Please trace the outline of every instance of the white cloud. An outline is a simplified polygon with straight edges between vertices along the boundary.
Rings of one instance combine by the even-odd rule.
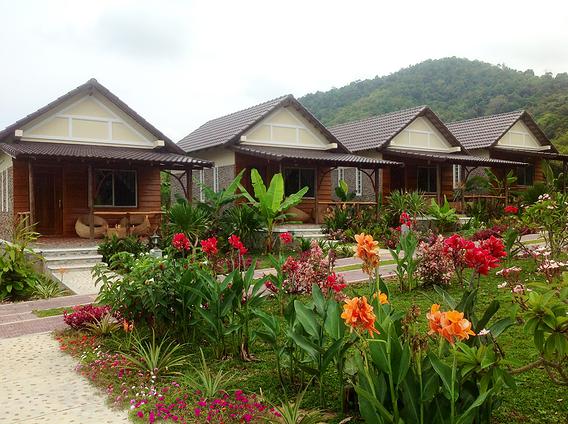
[[[565,53],[568,37],[568,5],[559,2],[548,7],[528,1],[500,2],[483,0],[472,3],[450,1],[422,2],[290,0],[286,2],[255,1],[172,1],[98,0],[94,2],[54,0],[17,2],[0,0],[0,15],[4,18],[0,30],[0,52],[3,62],[0,72],[0,127],[6,126],[94,76],[151,122],[174,139],[179,139],[208,119],[287,93],[298,95],[344,85],[353,80],[387,74],[429,58],[456,56],[504,64],[517,69],[533,69],[536,73],[568,71],[568,57]]]

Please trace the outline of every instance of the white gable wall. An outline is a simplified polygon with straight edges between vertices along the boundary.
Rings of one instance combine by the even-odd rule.
[[[241,139],[241,145],[252,145],[295,148],[324,150],[328,149],[332,149],[337,147],[335,143],[331,143],[320,133],[318,129],[314,126],[292,107],[282,107],[277,109],[259,123],[249,130]]]
[[[420,150],[438,152],[453,152],[462,150],[458,147],[452,146],[430,121],[426,118],[422,117],[418,117],[412,122],[402,131],[395,137],[390,142],[389,146],[399,149]]]
[[[82,95],[69,100],[57,108],[41,116],[22,128],[23,132],[22,140],[37,142],[55,142],[130,147],[147,148],[156,148],[156,138],[103,96],[95,92],[93,95]]]
[[[548,149],[550,146],[543,146],[533,134],[531,130],[527,127],[525,123],[521,121],[517,121],[497,142],[497,146],[510,149],[535,150],[543,150],[544,148]]]

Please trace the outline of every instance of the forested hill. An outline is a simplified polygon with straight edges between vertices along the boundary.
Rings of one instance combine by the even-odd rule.
[[[361,81],[355,81],[344,87],[332,89],[326,92],[316,92],[303,97],[299,100],[326,125],[333,125],[424,104],[429,106],[446,122],[521,109],[528,110],[547,134],[563,152],[568,152],[568,73],[535,76],[532,70],[519,71],[482,62],[452,57],[436,60],[429,60],[398,71],[390,75]]]

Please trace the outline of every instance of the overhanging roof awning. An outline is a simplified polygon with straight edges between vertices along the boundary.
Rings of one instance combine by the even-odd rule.
[[[0,143],[0,149],[15,159],[23,158],[38,159],[69,159],[92,160],[112,162],[127,162],[160,166],[169,169],[202,168],[208,168],[213,166],[213,162],[194,158],[181,154],[151,149],[103,146],[99,145],[88,145],[61,143],[33,142],[17,142],[13,143]]]
[[[490,150],[511,156],[521,158],[536,158],[548,160],[555,160],[559,161],[568,162],[568,155],[564,154],[547,151],[527,150],[517,150],[495,147]]]
[[[508,167],[515,166],[526,166],[529,164],[522,162],[505,160],[490,158],[484,158],[470,155],[456,154],[448,154],[432,152],[422,152],[391,149],[390,148],[383,151],[383,153],[403,160],[406,158],[423,160],[438,163],[455,164],[459,165],[472,166]]]
[[[236,145],[230,147],[236,152],[251,156],[257,157],[278,162],[289,161],[301,163],[315,163],[332,167],[335,166],[356,167],[364,169],[371,169],[389,166],[402,166],[402,164],[394,161],[375,159],[347,153],[341,153],[318,150],[266,147]]]

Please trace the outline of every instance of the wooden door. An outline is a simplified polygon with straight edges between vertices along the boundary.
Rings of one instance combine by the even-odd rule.
[[[34,219],[37,224],[36,231],[43,235],[52,235],[50,236],[62,235],[62,213],[63,209],[62,186],[62,168],[38,168],[33,170],[34,198]]]

